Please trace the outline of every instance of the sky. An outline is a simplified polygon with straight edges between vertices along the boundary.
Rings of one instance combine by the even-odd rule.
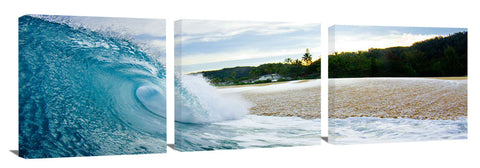
[[[82,27],[93,31],[107,33],[112,33],[117,36],[125,37],[133,40],[142,47],[147,50],[148,54],[159,57],[161,62],[165,63],[166,39],[166,23],[164,19],[153,19],[131,18],[102,17],[69,16],[52,15],[32,15],[32,16],[41,18],[58,23],[63,23],[73,27]]]
[[[320,57],[320,37],[321,25],[317,23],[296,23],[274,22],[234,21],[194,20],[180,20],[175,23],[175,65],[182,68],[183,73],[220,69],[228,67],[243,66],[256,66],[265,63],[274,63],[283,62],[285,58],[300,59],[308,47],[314,61]]]
[[[439,36],[447,36],[456,32],[467,31],[467,28],[445,28],[423,27],[397,27],[375,26],[357,26],[337,25],[329,27],[329,54],[336,52],[347,52],[366,51],[370,48],[385,48],[399,46],[410,46],[414,43]]]

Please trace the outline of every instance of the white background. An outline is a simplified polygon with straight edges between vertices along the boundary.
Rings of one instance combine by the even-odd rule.
[[[478,152],[480,141],[478,106],[478,76],[479,36],[478,5],[475,1],[461,0],[443,0],[427,1],[413,0],[393,1],[377,0],[347,1],[341,0],[317,1],[295,0],[289,2],[252,0],[233,1],[205,0],[145,1],[141,0],[129,1],[122,0],[112,1],[90,0],[77,1],[47,0],[18,0],[13,2],[2,1],[0,7],[1,14],[0,27],[1,48],[0,61],[1,97],[0,126],[1,132],[0,167],[154,167],[355,167],[480,167]],[[43,159],[26,160],[18,157],[9,150],[18,150],[18,17],[26,14],[45,14],[91,16],[147,18],[160,18],[167,19],[167,63],[168,87],[172,88],[173,55],[173,21],[177,19],[201,19],[306,22],[322,22],[322,54],[327,54],[327,27],[333,24],[399,26],[458,27],[468,27],[469,41],[468,110],[468,128],[469,140],[440,141],[335,146],[325,143],[319,146],[260,149],[252,149],[206,152],[193,152],[181,153],[169,149],[167,154],[159,154]],[[172,89],[168,93],[168,142],[173,144],[173,100]],[[322,94],[322,115],[326,116],[327,103],[326,94]],[[326,58],[323,60],[322,72],[326,72]],[[326,127],[322,127],[322,135],[327,135]],[[322,87],[322,93],[326,93],[326,87]],[[326,79],[325,73],[321,76]],[[326,81],[322,85],[327,86]],[[326,126],[324,121],[321,125]]]

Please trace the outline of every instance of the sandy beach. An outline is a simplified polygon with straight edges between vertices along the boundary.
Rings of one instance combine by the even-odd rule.
[[[267,93],[248,93],[244,94],[247,99],[255,103],[256,105],[250,109],[251,113],[259,115],[278,116],[292,116],[301,117],[307,119],[320,118],[321,114],[320,109],[320,88],[309,88],[307,89],[303,89],[292,91],[281,92]]]
[[[236,86],[222,87],[222,89],[241,89],[240,94],[248,100],[253,103],[253,107],[250,108],[250,113],[252,114],[270,116],[277,116],[292,117],[290,116],[300,117],[306,119],[311,119],[320,118],[321,114],[320,109],[320,95],[321,91],[320,84],[320,80],[298,80],[300,81],[295,81],[272,83],[264,84],[248,85]],[[317,84],[311,84],[315,82]]]
[[[365,117],[398,118],[424,119],[441,120],[454,120],[460,117],[467,116],[467,82],[466,78],[452,77],[454,78],[353,78],[331,79],[329,85],[329,118]]]
[[[329,118],[368,117],[393,118],[428,119],[439,120],[454,120],[460,117],[467,116],[467,82],[466,77],[444,77],[440,78],[352,78],[330,79],[329,98]],[[266,85],[254,85],[222,87],[224,88],[237,89],[247,87],[256,88],[255,90],[247,89],[239,92],[246,98],[255,104],[249,109],[252,114],[271,116],[294,116],[306,119],[313,119],[321,117],[320,107],[320,86],[305,87],[292,90],[261,91],[276,87],[280,88],[284,85],[293,83],[300,84],[309,80],[303,81],[292,81],[289,83],[273,83]]]

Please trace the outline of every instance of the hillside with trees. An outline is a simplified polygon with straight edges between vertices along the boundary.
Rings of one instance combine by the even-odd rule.
[[[240,67],[226,68],[219,70],[207,71],[203,71],[195,74],[202,74],[205,78],[209,79],[210,83],[217,85],[237,85],[257,83],[261,83],[272,82],[272,80],[258,80],[262,76],[272,74],[277,74],[282,77],[277,81],[282,81],[304,79],[309,79],[320,78],[321,62],[320,58],[312,62],[312,56],[307,48],[305,53],[302,57],[302,59],[295,59],[287,58],[284,62],[276,63],[268,63],[257,66]]]
[[[349,52],[336,53],[329,55],[329,78],[360,77],[435,77],[458,76],[467,76],[467,32],[459,32],[446,37],[438,37],[415,43],[409,47],[394,47],[382,49],[376,49],[372,48],[367,51]]]

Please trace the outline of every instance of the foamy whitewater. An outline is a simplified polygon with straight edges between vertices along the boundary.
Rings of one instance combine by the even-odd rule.
[[[55,22],[55,18],[45,19],[29,16],[24,16],[19,19],[19,155],[26,158],[66,157],[128,154],[155,153],[166,152],[165,91],[165,68],[157,56],[152,56],[137,44],[121,36],[117,36],[81,27],[74,27],[61,21]]]
[[[467,139],[467,118],[465,117],[455,120],[420,120],[405,118],[388,118],[366,117],[351,117],[344,119],[329,119],[329,143],[338,144],[376,143],[389,142],[421,141],[432,140]]]
[[[242,93],[252,92],[266,93],[290,90],[319,85],[306,82],[303,84],[293,84],[296,82],[290,82],[279,87],[265,86],[251,86],[235,88],[230,88],[218,89],[210,85],[203,77],[194,75],[185,75],[178,78],[177,74],[176,85],[176,99],[175,148],[184,151],[212,150],[219,149],[238,149],[256,147],[273,147],[288,146],[311,145],[317,145],[321,143],[320,130],[320,119],[307,120],[299,117],[291,117],[263,116],[250,114],[249,108],[255,106],[255,102],[250,102],[242,96]]]
[[[183,75],[181,78],[176,80],[176,99],[175,106],[176,110],[175,117],[176,121],[187,123],[208,123],[241,118],[249,112],[248,110],[251,106],[249,102],[244,99],[239,95],[233,94],[222,94],[214,87],[209,84],[202,76],[196,75]]]

